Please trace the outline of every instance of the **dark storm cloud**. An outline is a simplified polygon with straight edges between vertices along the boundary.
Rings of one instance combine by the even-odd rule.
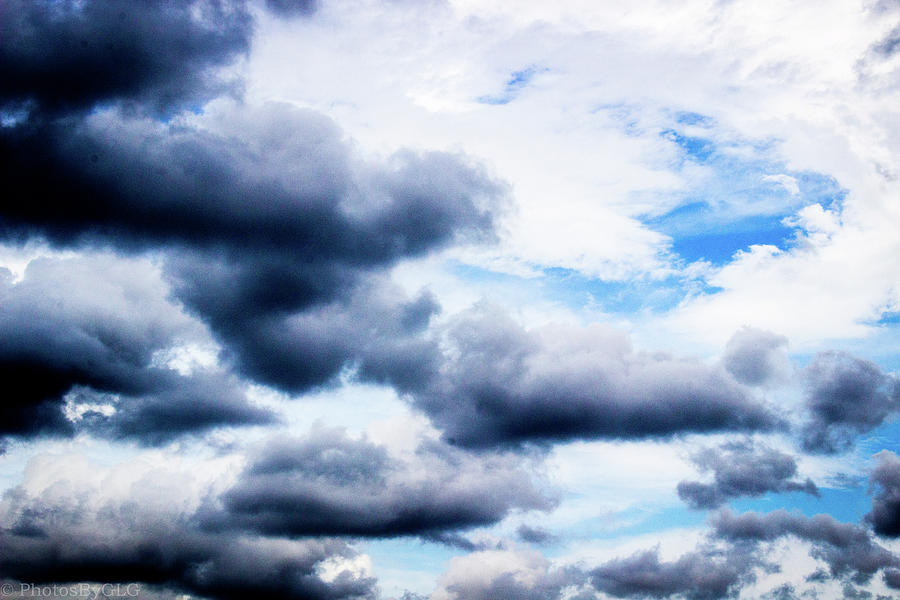
[[[0,12],[0,105],[33,104],[38,111],[56,113],[90,108],[98,103],[122,102],[147,106],[153,111],[163,113],[185,105],[198,104],[223,90],[223,86],[213,73],[214,68],[224,66],[249,49],[253,23],[243,0],[145,0],[124,3],[99,0],[63,0],[57,1],[5,0]]]
[[[692,360],[683,360],[664,354],[635,353],[625,337],[601,327],[524,329],[499,310],[480,305],[455,319],[447,333],[448,351],[439,374],[424,391],[415,394],[415,401],[453,443],[472,448],[594,438],[631,439],[663,437],[692,432],[771,430],[780,425],[779,419],[723,370]]]
[[[250,404],[241,389],[241,382],[234,377],[215,372],[200,371],[187,376],[168,376],[155,383],[151,393],[139,396],[123,397],[115,406],[116,412],[109,416],[93,416],[89,426],[97,433],[103,433],[110,437],[138,439],[147,444],[162,444],[182,435],[203,432],[217,427],[274,424],[278,419],[269,411]]]
[[[727,370],[739,381],[746,384],[755,386],[762,385],[781,375],[785,375],[789,364],[786,354],[788,341],[786,337],[774,334],[770,332],[749,328],[744,328],[733,335],[726,346],[723,362]]]
[[[875,531],[880,535],[893,538],[900,537],[900,458],[895,454],[889,451],[883,451],[876,455],[878,462],[870,477],[871,486],[875,489],[875,495],[873,499],[872,511],[866,515],[866,520],[871,523]]]
[[[164,268],[177,298],[214,330],[234,368],[250,378],[296,394],[327,382],[344,368],[361,362],[364,378],[411,386],[425,349],[407,338],[424,327],[438,306],[428,295],[411,300],[393,295],[386,304],[371,275],[405,257],[416,256],[456,241],[490,238],[493,211],[503,190],[474,165],[453,154],[400,152],[382,165],[358,162],[330,119],[314,113],[272,104],[264,109],[225,114],[234,135],[125,118],[114,112],[97,113],[84,122],[62,122],[1,132],[3,176],[13,185],[0,222],[7,239],[45,238],[60,246],[103,245],[131,251],[164,250]],[[381,297],[368,299],[373,290]]]
[[[285,283],[285,289],[264,308],[283,309],[302,307],[334,292],[343,271],[381,266],[403,257],[418,255],[454,240],[462,233],[489,235],[491,202],[501,190],[483,173],[454,154],[400,152],[384,165],[354,164],[350,149],[331,120],[317,113],[271,104],[258,110],[224,115],[225,119],[242,120],[243,129],[229,137],[195,128],[127,118],[112,110],[96,114],[84,121],[66,120],[1,129],[3,175],[9,190],[2,215],[6,237],[43,236],[60,246],[91,242],[125,248],[176,245],[204,251],[230,265],[246,256],[245,279],[252,268],[266,268],[265,281],[236,279],[233,283],[264,288],[267,283]]]
[[[341,541],[322,539],[291,542],[230,534],[212,534],[201,532],[186,517],[154,513],[134,503],[107,504],[92,512],[86,498],[76,498],[68,502],[49,502],[16,489],[6,493],[3,504],[4,520],[0,533],[0,576],[20,581],[34,583],[91,581],[113,583],[144,583],[183,593],[224,600],[261,596],[309,600],[370,599],[375,597],[374,580],[345,571],[331,581],[324,580],[319,570],[324,562],[337,558],[352,558],[355,552]]]
[[[809,517],[780,510],[765,514],[751,512],[737,515],[726,509],[719,512],[712,520],[715,535],[734,543],[749,543],[770,542],[786,536],[794,536],[812,545],[811,555],[827,563],[832,578],[847,578],[857,584],[867,583],[878,570],[900,566],[900,558],[874,541],[868,529],[852,524],[839,522],[829,515],[822,514]]]
[[[204,510],[204,521],[210,529],[237,528],[273,535],[346,535],[380,537],[407,535],[437,535],[498,522],[515,509],[550,510],[556,503],[537,487],[519,457],[514,455],[476,456],[433,442],[424,442],[408,460],[389,457],[385,449],[362,439],[350,439],[342,430],[318,429],[305,438],[273,441],[259,452],[234,486],[221,496],[221,509],[212,505]]]
[[[811,452],[834,453],[848,450],[853,444],[857,436],[873,429],[881,424],[900,407],[900,386],[894,378],[881,372],[877,365],[869,361],[856,358],[841,352],[825,352],[817,355],[805,371],[807,386],[806,408],[808,413],[808,419],[801,432],[801,443],[804,449]]]
[[[682,481],[677,485],[678,496],[693,508],[702,509],[714,508],[732,499],[743,497],[758,497],[770,492],[804,492],[815,496],[819,495],[816,485],[808,478],[804,481],[796,481],[797,465],[793,457],[768,447],[755,448],[751,443],[731,443],[715,448],[707,448],[695,454],[691,459],[704,472],[713,471],[713,482],[708,484],[694,481]]]
[[[680,595],[690,600],[711,600],[738,596],[741,585],[752,579],[752,570],[758,563],[752,556],[736,551],[724,552],[710,548],[702,548],[686,554],[671,562],[661,562],[657,550],[639,552],[629,557],[612,560],[590,571],[590,581],[597,590],[618,598],[667,598],[674,595]]]
[[[107,255],[64,259],[38,259],[30,263],[21,282],[13,283],[8,276],[0,285],[0,368],[7,391],[0,409],[0,434],[27,435],[42,433],[71,433],[76,425],[66,418],[64,396],[78,387],[83,396],[114,396],[115,414],[108,418],[96,415],[86,421],[119,437],[133,437],[155,442],[180,433],[205,430],[215,426],[271,422],[274,416],[251,405],[239,390],[236,380],[225,375],[201,370],[187,375],[155,363],[157,353],[200,334],[196,325],[164,297],[159,276],[150,264],[140,261],[122,261]]]

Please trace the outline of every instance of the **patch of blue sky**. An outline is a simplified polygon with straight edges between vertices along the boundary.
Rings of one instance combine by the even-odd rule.
[[[865,337],[854,339],[842,339],[838,341],[827,341],[820,347],[846,352],[857,357],[875,362],[882,371],[895,373],[900,375],[900,353],[896,352],[900,344],[900,325],[888,323],[875,325]],[[797,368],[802,368],[814,358],[816,351],[808,352],[791,352],[791,358]],[[898,431],[897,439],[900,444],[900,431]]]
[[[691,510],[685,506],[676,505],[664,507],[634,507],[624,511],[583,520],[559,532],[564,539],[575,540],[604,540],[658,533],[669,529],[702,527],[706,522],[708,514],[704,511]]]
[[[731,501],[728,506],[736,513],[748,512],[767,513],[781,509],[791,512],[798,512],[806,516],[813,516],[819,514],[829,514],[840,522],[859,523],[865,514],[871,510],[871,499],[866,492],[866,483],[859,486],[843,488],[818,488],[821,496],[817,497],[800,492],[772,493],[756,498],[744,498]]]
[[[560,268],[547,268],[542,271],[541,284],[545,297],[551,300],[566,304],[575,309],[589,308],[612,314],[632,315],[638,312],[665,312],[677,306],[689,292],[682,279],[674,277],[658,280],[636,278],[618,281],[606,281],[587,276],[575,270]]]
[[[654,219],[653,228],[672,237],[671,251],[686,261],[693,262],[704,260],[714,265],[721,265],[729,262],[738,251],[748,249],[752,245],[767,244],[783,249],[787,247],[794,238],[795,230],[783,223],[784,217],[767,215],[747,217],[733,222],[722,222],[703,230],[697,231],[696,220],[715,219],[714,215],[704,214],[711,212],[708,204],[694,203],[679,208],[660,219]]]
[[[863,436],[858,442],[858,453],[865,458],[869,458],[883,450],[887,450],[900,455],[900,421],[894,420],[885,423]]]
[[[556,267],[540,269],[538,277],[525,277],[493,271],[476,266],[452,261],[448,266],[454,275],[470,284],[483,287],[500,287],[517,290],[538,299],[563,305],[576,312],[587,311],[626,316],[632,316],[636,313],[662,313],[675,307],[690,293],[702,292],[709,293],[717,290],[699,281],[686,286],[683,278],[671,277],[660,280],[640,278],[611,281],[598,279],[584,274],[576,270]]]
[[[777,155],[777,145],[774,141],[746,142],[723,141],[716,139],[710,120],[699,114],[682,113],[673,120],[686,124],[691,135],[675,127],[662,130],[659,135],[676,146],[678,159],[668,166],[685,175],[688,180],[688,189],[667,195],[665,204],[671,207],[663,213],[643,215],[642,221],[649,227],[673,238],[672,251],[689,262],[704,259],[715,265],[725,264],[740,250],[746,250],[753,244],[768,244],[786,250],[795,238],[793,228],[783,223],[785,219],[794,215],[800,208],[812,204],[820,204],[827,209],[839,208],[847,193],[833,177],[822,173],[789,170]]]
[[[437,576],[445,570],[451,558],[468,554],[464,550],[453,548],[443,544],[405,538],[377,539],[360,542],[357,546],[358,550],[368,555],[372,561],[372,571],[378,578],[384,593],[390,596],[395,595],[399,596],[405,591],[423,594],[431,592]]]
[[[691,125],[707,126],[711,126],[714,122],[713,118],[699,113],[688,111],[676,111],[673,116],[675,121],[679,124],[693,126]]]
[[[528,86],[536,74],[547,71],[548,69],[531,65],[521,70],[513,71],[499,94],[489,95],[484,95],[477,98],[477,102],[482,104],[497,105],[503,105],[507,104],[516,98],[521,91]]]

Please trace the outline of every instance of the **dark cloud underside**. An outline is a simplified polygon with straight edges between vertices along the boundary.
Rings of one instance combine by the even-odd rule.
[[[457,318],[448,331],[448,340],[453,348],[428,388],[415,394],[415,401],[455,444],[476,448],[578,439],[634,439],[662,437],[691,432],[772,430],[781,424],[769,409],[721,369],[663,354],[645,354],[633,352],[626,337],[603,328],[547,328],[528,332],[497,309],[480,305]]]
[[[872,510],[866,517],[878,534],[893,538],[900,537],[900,458],[890,451],[883,451],[876,455],[878,462],[869,479],[875,491],[873,501]]]
[[[411,463],[389,458],[384,449],[365,440],[352,440],[339,430],[316,430],[307,438],[272,442],[260,452],[236,484],[222,496],[224,511],[209,507],[202,520],[212,529],[237,528],[273,535],[347,535],[377,537],[408,535],[430,536],[497,523],[513,510],[551,509],[556,503],[535,485],[520,459],[514,456],[474,457],[458,450],[434,443],[426,443],[419,447]]]
[[[824,352],[817,355],[806,369],[807,393],[806,405],[808,417],[801,433],[801,443],[804,450],[822,453],[836,453],[849,450],[858,435],[870,431],[882,423],[900,407],[900,386],[894,377],[883,373],[874,363],[839,352]]]
[[[178,517],[154,514],[137,505],[109,506],[95,513],[86,513],[83,506],[50,504],[15,491],[6,495],[7,509],[19,513],[8,528],[0,529],[0,572],[6,577],[33,583],[92,581],[151,584],[166,589],[215,599],[230,600],[256,595],[303,600],[375,599],[374,580],[347,572],[332,581],[323,580],[318,570],[324,561],[345,557],[350,559],[355,553],[343,542],[325,539],[290,542],[229,534],[210,534],[199,531],[190,522]]]
[[[249,49],[253,23],[243,1],[140,0],[133,2],[108,2],[99,0],[44,2],[25,0],[4,0],[0,14],[0,105],[33,105],[34,110],[52,114],[89,109],[98,103],[117,102],[146,107],[157,113],[165,113],[182,106],[195,105],[223,91],[224,87],[212,70],[225,65]]]
[[[679,497],[693,508],[703,509],[714,508],[732,499],[743,497],[758,497],[770,492],[787,492],[796,491],[818,496],[818,488],[808,477],[805,481],[797,481],[797,465],[793,457],[773,449],[764,447],[756,448],[750,443],[725,445],[715,449],[704,449],[693,456],[693,461],[703,471],[712,471],[715,479],[710,483],[684,481],[679,483],[677,489]]]

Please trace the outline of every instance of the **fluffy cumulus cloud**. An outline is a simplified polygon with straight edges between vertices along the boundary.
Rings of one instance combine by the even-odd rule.
[[[726,346],[723,361],[727,369],[737,380],[749,385],[762,385],[776,378],[784,377],[790,373],[790,365],[786,351],[788,341],[786,337],[769,332],[744,327],[732,337]]]
[[[377,537],[416,535],[441,539],[444,534],[499,522],[513,510],[548,510],[556,505],[551,495],[538,487],[520,458],[514,455],[496,456],[484,459],[435,442],[423,442],[408,459],[390,457],[386,449],[363,439],[352,439],[340,430],[318,429],[303,439],[275,439],[261,449],[233,487],[223,494],[217,506],[207,508],[202,519],[210,529],[240,529],[275,535],[331,535]]]
[[[634,351],[626,336],[601,326],[584,328],[547,326],[538,330],[527,330],[497,308],[480,305],[455,318],[446,335],[450,349],[437,377],[425,391],[417,394],[415,402],[443,431],[446,439],[463,446],[484,447],[579,439],[636,439],[673,436],[680,433],[730,431],[767,431],[780,426],[780,419],[767,405],[723,370],[695,360],[678,358],[664,353],[651,354]]]
[[[18,515],[0,535],[5,551],[0,566],[7,577],[30,582],[99,581],[121,583],[140,583],[213,598],[240,598],[250,594],[271,594],[286,598],[374,598],[374,580],[345,571],[332,581],[325,581],[319,567],[330,560],[351,558],[354,552],[342,542],[324,539],[291,541],[229,535],[210,535],[198,531],[183,521],[164,516],[142,514],[138,507],[110,507],[97,515],[86,515],[77,507],[48,506],[37,501],[22,502],[8,497]]]
[[[860,584],[869,582],[874,574],[882,570],[896,569],[900,562],[900,557],[876,542],[868,529],[851,523],[842,523],[825,514],[808,517],[780,510],[765,514],[751,512],[738,515],[724,509],[716,515],[713,521],[715,535],[726,540],[754,544],[773,541],[786,536],[792,536],[811,544],[811,554],[826,563],[831,577],[845,579]]]
[[[694,481],[683,481],[678,484],[677,491],[680,498],[693,508],[716,508],[731,499],[764,495],[769,492],[788,492],[797,491],[819,496],[818,488],[809,477],[802,481],[797,479],[797,464],[793,457],[771,448],[757,448],[748,443],[731,443],[719,448],[706,448],[694,455],[691,459],[701,471],[714,473],[711,484]]]
[[[673,561],[660,561],[658,551],[643,551],[626,558],[614,559],[590,571],[590,582],[597,589],[617,598],[664,598],[678,596],[694,600],[733,597],[738,596],[740,583],[752,579],[752,569],[755,565],[755,559],[738,551],[724,552],[714,548],[702,548],[686,554]]]
[[[453,559],[439,581],[437,590],[431,596],[432,600],[487,600],[500,597],[516,600],[534,600],[560,598],[564,591],[574,591],[578,589],[582,578],[576,569],[562,569],[555,567],[538,552],[521,550],[493,550],[476,552],[463,557]]]
[[[90,480],[98,471],[89,465],[87,473],[70,460],[67,475],[48,486],[41,483],[42,473],[34,471],[25,484],[6,491],[0,504],[0,542],[4,547],[0,568],[5,577],[34,584],[62,582],[106,582],[138,585],[142,589],[193,595],[210,598],[239,598],[251,594],[269,594],[287,598],[375,598],[374,580],[366,573],[352,566],[357,553],[344,542],[327,538],[290,540],[232,533],[211,533],[199,529],[191,507],[198,502],[190,488],[205,489],[190,479],[200,479],[174,469],[167,471],[141,469],[139,463],[123,464],[124,469],[101,471],[102,485],[92,485]]]
[[[161,440],[183,432],[205,430],[216,426],[274,422],[275,415],[247,401],[236,378],[214,369],[199,369],[187,374],[157,361],[158,352],[204,338],[204,331],[165,297],[165,289],[157,269],[146,260],[121,261],[109,255],[102,254],[91,257],[32,260],[21,281],[13,282],[8,272],[2,284],[0,312],[0,371],[13,394],[3,401],[1,433],[16,435],[74,432],[75,424],[66,415],[66,394],[77,386],[86,404],[111,403],[114,414],[105,416],[94,411],[84,420],[119,437],[130,436],[150,441]]]
[[[875,363],[838,352],[827,352],[818,354],[806,369],[805,374],[808,388],[806,403],[808,418],[801,435],[801,442],[804,449],[812,452],[833,453],[847,450],[859,434],[865,433],[880,425],[900,407],[900,386],[893,376],[882,372]]]

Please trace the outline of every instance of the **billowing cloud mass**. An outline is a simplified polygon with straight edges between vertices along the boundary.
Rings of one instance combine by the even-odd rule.
[[[728,342],[723,359],[726,369],[739,381],[748,385],[764,385],[772,379],[788,375],[790,367],[786,351],[788,341],[786,337],[769,332],[748,328],[744,328],[735,334]]]
[[[453,443],[472,448],[579,439],[640,439],[696,432],[772,430],[781,424],[774,412],[724,371],[695,360],[681,359],[665,354],[646,354],[633,351],[627,337],[603,327],[576,328],[548,327],[533,331],[526,330],[496,308],[481,305],[457,317],[447,334],[451,358],[441,365],[439,377],[414,400]]]
[[[880,535],[893,538],[900,537],[900,459],[892,452],[885,450],[876,455],[877,465],[870,475],[870,481],[875,490],[871,512],[866,515],[866,519],[871,523],[875,531]]]
[[[154,442],[185,432],[205,430],[216,426],[274,422],[275,414],[250,404],[235,377],[209,368],[183,373],[158,361],[159,353],[175,346],[203,339],[203,331],[160,292],[161,280],[156,268],[144,260],[122,262],[106,254],[87,258],[41,259],[30,262],[21,282],[12,282],[8,273],[0,288],[0,370],[7,385],[17,392],[3,401],[0,433],[20,435],[73,432],[76,426],[66,415],[66,394],[78,385],[82,404],[107,404],[115,413],[105,416],[94,411],[88,421],[117,437],[129,436]]]
[[[483,459],[434,442],[424,442],[408,460],[391,458],[385,449],[363,439],[351,439],[341,430],[314,430],[307,438],[274,440],[261,449],[234,486],[222,495],[222,509],[210,508],[202,520],[212,529],[237,528],[272,535],[347,535],[373,537],[392,537],[404,535],[440,536],[444,533],[497,523],[513,510],[548,510],[556,505],[553,498],[536,486],[525,467],[515,455],[495,456]]]
[[[816,356],[805,371],[808,389],[806,404],[809,418],[802,431],[801,443],[804,449],[811,452],[832,453],[844,451],[850,448],[858,435],[872,430],[900,408],[900,385],[892,375],[884,374],[874,362],[853,357],[845,353],[827,351]]]
[[[89,109],[98,102],[114,102],[141,106],[162,113],[209,98],[223,91],[223,85],[213,69],[227,64],[249,49],[253,24],[244,2],[240,0],[194,2],[187,0],[141,2],[127,8],[99,0],[51,2],[32,2],[28,0],[10,0],[0,12],[0,77],[5,82],[0,97],[0,105],[22,105],[28,109],[52,114]]]
[[[751,571],[756,560],[739,552],[723,552],[711,547],[688,553],[671,562],[661,561],[657,551],[639,552],[629,557],[613,560],[598,567],[590,572],[590,581],[595,588],[617,598],[666,598],[678,595],[693,600],[708,600],[737,596],[739,583],[752,579]]]
[[[808,517],[780,510],[765,514],[751,512],[737,515],[724,508],[715,517],[712,523],[715,535],[729,541],[754,543],[769,542],[787,536],[793,536],[812,545],[812,556],[826,562],[831,577],[846,578],[858,584],[867,583],[879,570],[899,567],[900,557],[875,542],[870,531],[857,525],[839,522],[829,515],[822,514]]]
[[[900,386],[896,370],[900,270],[898,233],[898,7],[892,2],[828,1],[808,7],[775,3],[637,2],[624,11],[608,3],[328,0],[0,0],[0,580],[17,584],[134,583],[144,599],[507,600],[884,598],[900,588],[900,460],[896,455]]]
[[[289,541],[231,534],[211,534],[200,531],[185,516],[151,512],[136,504],[105,506],[89,512],[84,498],[73,498],[67,502],[49,502],[40,497],[32,497],[22,490],[7,491],[3,501],[3,522],[0,538],[4,551],[0,559],[0,568],[4,576],[27,582],[96,581],[122,583],[141,583],[179,592],[224,599],[241,598],[256,594],[266,594],[286,598],[323,599],[375,598],[374,580],[346,569],[329,582],[320,570],[328,561],[352,559],[356,553],[342,541],[326,539]]]
[[[771,448],[763,447],[757,448],[749,443],[733,443],[717,448],[705,448],[691,458],[702,472],[713,472],[713,480],[710,484],[693,481],[683,481],[678,484],[677,491],[680,498],[693,508],[703,509],[716,508],[731,499],[760,496],[770,492],[803,492],[815,496],[819,495],[818,488],[811,479],[797,480],[797,464],[793,457]]]
[[[533,551],[513,550],[493,550],[477,552],[451,560],[448,569],[439,580],[437,590],[431,595],[432,600],[490,600],[494,598],[507,598],[511,600],[535,600],[560,598],[564,589],[577,585],[582,578],[576,569],[558,569],[539,553]]]

